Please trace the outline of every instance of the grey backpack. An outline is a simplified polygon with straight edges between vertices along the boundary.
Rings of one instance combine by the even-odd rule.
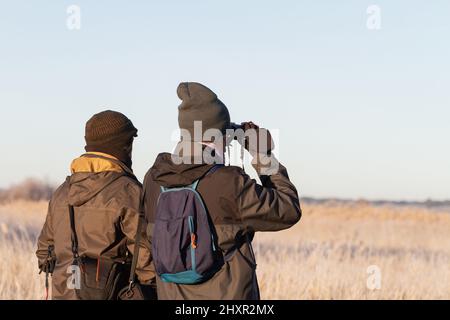
[[[161,187],[161,193],[157,204],[153,238],[153,257],[156,270],[162,281],[172,283],[189,285],[202,283],[209,279],[217,272],[221,265],[221,253],[217,248],[215,233],[203,200],[197,190],[200,179],[192,184],[184,187],[169,188]],[[207,174],[211,174],[221,166],[214,166]]]

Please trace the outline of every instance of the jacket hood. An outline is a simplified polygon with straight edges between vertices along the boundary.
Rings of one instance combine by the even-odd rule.
[[[105,154],[93,153],[88,153],[89,157],[83,156],[74,160],[71,166],[72,176],[67,178],[69,186],[68,199],[69,204],[73,206],[79,206],[83,205],[92,199],[115,181],[126,174],[126,173],[116,161],[118,161],[113,157]]]
[[[159,185],[165,187],[177,187],[186,186],[191,184],[205,175],[214,165],[203,164],[177,164],[173,162],[173,155],[169,153],[160,153],[150,171],[151,178]]]

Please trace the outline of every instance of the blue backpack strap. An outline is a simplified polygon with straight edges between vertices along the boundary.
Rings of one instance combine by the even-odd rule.
[[[206,176],[207,176],[214,173],[215,172],[220,168],[225,166],[222,164],[217,164],[213,166],[206,174]]]
[[[195,191],[197,189],[200,179],[199,179],[195,181],[190,185],[187,187]]]
[[[214,165],[204,176],[198,179],[191,184],[192,185],[187,186],[187,188],[191,189],[195,191],[196,191],[199,183],[202,178],[211,174],[212,174],[219,169],[219,168],[225,166],[223,165]]]
[[[191,184],[185,187],[186,188],[196,191],[199,183],[202,178],[211,174],[212,174],[220,168],[224,166],[223,164],[217,164],[219,165],[214,165],[204,176],[198,179]],[[163,193],[171,189],[172,188],[169,188],[161,186],[161,193]]]

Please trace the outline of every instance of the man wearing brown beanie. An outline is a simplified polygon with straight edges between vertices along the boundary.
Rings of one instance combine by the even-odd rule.
[[[45,224],[39,237],[37,254],[40,269],[52,273],[52,299],[81,299],[110,300],[117,299],[120,291],[129,285],[132,256],[136,257],[136,276],[142,285],[153,285],[155,276],[151,261],[150,246],[145,234],[145,220],[141,215],[141,205],[142,187],[134,175],[132,169],[132,147],[134,138],[137,137],[137,130],[126,116],[118,112],[108,110],[95,115],[87,122],[85,136],[87,152],[71,163],[71,174],[56,191],[51,199]],[[49,265],[55,265],[54,270],[50,270]],[[136,238],[140,245],[135,246]]]
[[[148,223],[147,234],[152,245],[153,261],[157,275],[158,298],[168,300],[260,300],[258,282],[256,276],[256,262],[252,247],[252,241],[256,231],[272,232],[289,228],[300,220],[301,212],[297,190],[290,180],[285,167],[279,164],[273,172],[265,171],[259,160],[253,163],[262,181],[262,185],[251,179],[241,167],[223,165],[224,148],[229,142],[227,136],[210,140],[207,131],[225,134],[232,126],[229,111],[212,90],[198,83],[181,83],[177,92],[182,102],[179,108],[179,122],[183,143],[187,148],[177,148],[176,154],[160,153],[144,180],[144,201],[145,213]],[[256,160],[272,157],[271,149],[253,148],[243,140],[239,140]],[[203,158],[208,148],[219,157],[217,163],[209,163]],[[245,130],[260,129],[250,122],[242,125]]]
[[[122,162],[130,169],[132,168],[132,161],[131,156],[133,141],[136,136],[137,138],[137,130],[129,119],[119,112],[109,111],[105,111],[93,116],[86,124],[86,136],[85,134],[86,145],[85,150],[88,152],[101,152],[113,156]]]

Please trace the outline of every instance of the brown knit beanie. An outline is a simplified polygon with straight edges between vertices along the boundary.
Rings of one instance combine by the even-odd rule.
[[[132,163],[130,154],[130,150],[134,137],[137,137],[137,131],[130,119],[121,113],[109,110],[94,115],[86,124],[85,133],[86,146],[85,149],[88,152],[100,152],[109,154],[117,158],[125,164],[131,169]]]
[[[194,121],[202,121],[202,134],[209,129],[217,129],[224,133],[226,129],[230,128],[230,115],[226,106],[220,101],[215,93],[205,86],[199,83],[192,82],[180,83],[177,91],[178,97],[182,100],[182,104],[179,107],[179,116],[178,120],[180,129],[185,129],[189,131],[191,135],[191,140],[194,141]]]

